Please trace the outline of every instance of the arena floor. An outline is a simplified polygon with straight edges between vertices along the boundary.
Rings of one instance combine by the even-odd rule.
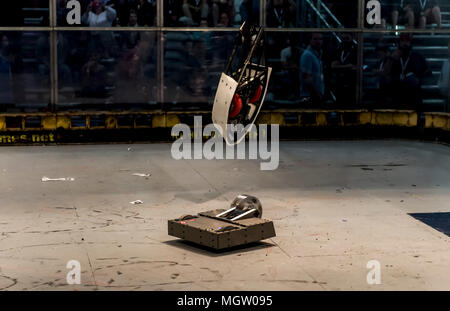
[[[450,212],[450,147],[439,144],[400,140],[379,141],[337,141],[281,142],[280,147],[280,165],[276,171],[260,171],[260,160],[173,160],[170,155],[170,144],[44,146],[40,147],[1,147],[0,155],[0,289],[17,290],[304,290],[450,290],[450,237],[413,217],[409,213]],[[263,217],[274,221],[277,237],[246,247],[223,252],[211,252],[167,235],[167,219],[216,208],[226,208],[238,193],[255,195],[262,201]],[[67,285],[68,260],[78,260],[81,264],[81,285]],[[381,284],[369,285],[367,281],[367,262],[376,259],[381,267]],[[73,181],[41,181],[44,176],[52,178],[71,177]],[[133,173],[152,174],[148,177],[134,177]],[[129,204],[135,200],[142,200],[144,204]]]

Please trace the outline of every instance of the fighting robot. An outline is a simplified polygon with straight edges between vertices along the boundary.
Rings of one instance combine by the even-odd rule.
[[[168,234],[194,243],[218,250],[251,243],[271,238],[276,236],[275,230],[273,222],[262,218],[262,207],[261,203],[256,197],[244,194],[240,194],[234,199],[229,209],[217,209],[199,213],[196,215],[184,215],[176,219],[168,220]]]
[[[228,145],[238,144],[243,139],[254,123],[261,109],[266,93],[272,69],[272,68],[265,65],[263,34],[263,28],[244,22],[240,28],[239,33],[236,39],[234,48],[224,71],[221,75],[214,101],[212,113],[212,119],[215,126],[223,137]],[[234,129],[229,126],[234,124]]]

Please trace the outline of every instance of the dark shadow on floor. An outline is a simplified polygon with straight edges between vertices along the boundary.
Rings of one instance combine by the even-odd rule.
[[[450,236],[450,212],[438,212],[434,213],[410,213],[409,215],[435,229],[447,235],[448,236]]]
[[[180,239],[175,239],[177,240],[173,240],[162,242],[165,244],[170,246],[177,247],[184,250],[211,257],[218,257],[254,251],[258,250],[273,247],[277,245],[266,242],[255,242],[244,245],[237,246],[226,249],[221,250],[217,250],[204,246]]]

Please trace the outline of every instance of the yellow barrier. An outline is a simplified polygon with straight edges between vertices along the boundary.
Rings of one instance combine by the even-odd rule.
[[[449,131],[450,129],[450,114],[448,113],[425,113],[425,127],[428,128],[438,128],[443,129]]]
[[[6,129],[6,118],[4,116],[0,116],[0,130],[2,131]]]
[[[91,129],[89,130],[101,129],[140,128],[171,128],[182,120],[181,115],[204,115],[211,112],[206,111],[162,112],[164,111],[130,112],[79,112],[55,114],[41,113],[31,114],[0,114],[0,131],[4,132],[13,131],[34,131],[38,130],[53,131],[59,129],[70,130]],[[376,110],[372,111],[358,110],[305,110],[295,109],[262,111],[256,124],[279,124],[280,126],[299,127],[309,126],[324,127],[331,125],[336,126],[356,126],[363,125],[409,127],[415,127],[418,123],[418,116],[415,111],[405,110]],[[425,127],[441,129],[450,131],[450,113],[439,113],[425,113]],[[40,125],[29,129],[25,125],[25,119],[31,117],[40,119]],[[8,117],[21,118],[21,127],[8,127]],[[104,125],[98,126],[91,126],[91,118],[104,116]],[[118,118],[123,116],[130,117],[133,122],[126,126],[119,126]],[[137,125],[136,119],[140,116],[148,117],[149,122]],[[81,126],[73,124],[72,117],[81,117]]]

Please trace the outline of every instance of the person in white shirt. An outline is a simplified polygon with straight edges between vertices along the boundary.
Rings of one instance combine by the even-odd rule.
[[[88,6],[86,11],[82,17],[82,22],[89,25],[91,27],[111,27],[117,15],[116,11],[111,7],[114,5],[106,6],[103,0],[93,0]]]

